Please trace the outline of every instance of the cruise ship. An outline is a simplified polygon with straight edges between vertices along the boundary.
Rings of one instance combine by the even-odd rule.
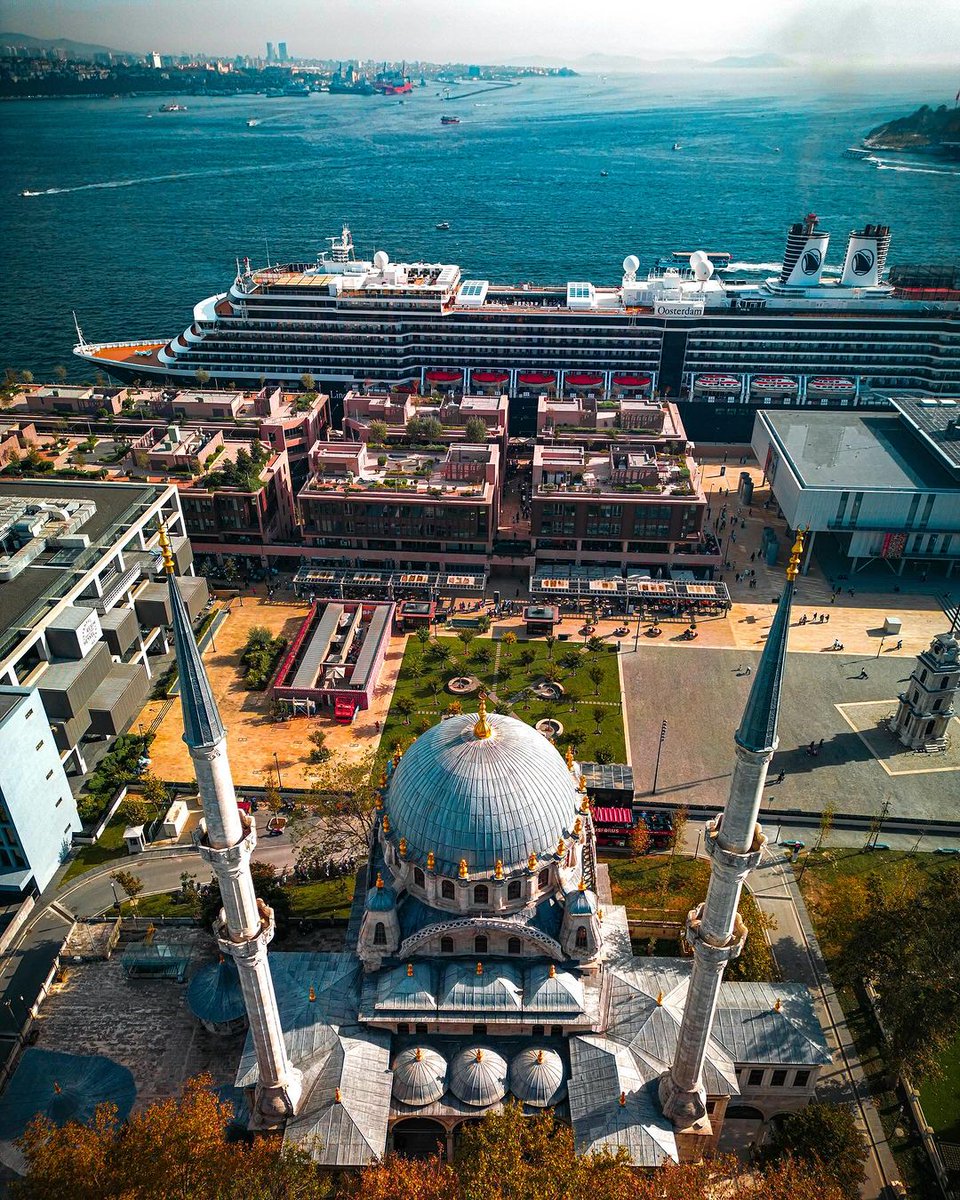
[[[960,392],[960,266],[897,266],[887,269],[890,227],[873,223],[849,233],[841,271],[830,277],[825,269],[829,237],[812,213],[789,229],[780,273],[764,279],[739,278],[728,254],[686,250],[655,262],[643,275],[636,255],[626,256],[619,286],[604,286],[580,279],[563,285],[505,284],[466,276],[456,263],[395,262],[381,249],[368,261],[357,258],[348,226],[314,261],[256,268],[244,258],[229,290],[198,302],[190,325],[174,338],[89,344],[79,331],[74,353],[108,374],[125,380],[254,384],[264,381],[296,383],[306,374],[335,396],[350,387],[387,386],[416,392],[505,392],[511,395],[511,432],[528,433],[541,393],[655,395],[677,400],[691,438],[749,437],[755,407],[882,407],[884,389],[944,394]]]

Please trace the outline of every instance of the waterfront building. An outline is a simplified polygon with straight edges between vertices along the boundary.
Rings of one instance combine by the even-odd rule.
[[[24,387],[15,395],[13,403],[24,406],[31,412],[55,415],[83,415],[93,417],[117,416],[122,410],[124,401],[130,392],[128,388],[99,385],[91,386],[71,386],[63,384]]]
[[[152,581],[159,568],[156,527],[159,517],[169,524],[178,571],[192,575],[192,554],[176,489],[173,485],[34,479],[0,481],[0,684],[39,690],[62,762],[69,773],[85,773],[84,742],[120,732],[145,702],[152,673],[150,657],[166,650],[170,609],[154,602]],[[185,577],[183,584],[197,612],[206,602],[206,582]]]
[[[484,570],[498,526],[501,486],[500,448],[494,443],[477,444],[455,443],[445,450],[395,445],[378,450],[363,442],[327,442],[316,442],[310,453],[310,477],[297,496],[304,543],[313,549],[312,556],[351,562],[360,555],[365,564],[401,565],[450,570],[461,566],[474,572]]]
[[[746,440],[755,408],[885,407],[882,388],[946,394],[960,390],[960,271],[955,267],[885,266],[891,237],[888,227],[871,223],[850,233],[839,275],[828,278],[823,265],[830,237],[812,214],[789,229],[783,270],[762,282],[737,278],[728,253],[687,252],[654,262],[643,275],[638,257],[627,254],[618,286],[599,285],[582,279],[560,284],[506,284],[466,276],[457,263],[395,262],[381,249],[369,261],[357,260],[348,227],[317,260],[257,268],[243,258],[228,290],[197,303],[190,326],[176,337],[92,344],[80,338],[74,354],[118,378],[192,379],[200,369],[219,382],[294,381],[307,371],[325,387],[342,391],[362,385],[470,392],[492,387],[511,396],[513,435],[532,433],[540,394],[657,395],[678,399],[688,431],[697,440]]]
[[[829,539],[840,555],[853,582],[855,571],[871,562],[885,562],[893,574],[951,578],[960,559],[960,397],[909,397],[890,395],[891,413],[777,411],[757,413],[751,445],[789,527],[809,529],[804,570],[816,537]]]
[[[0,686],[0,893],[15,897],[43,892],[70,850],[72,836],[81,830],[79,815],[41,697],[36,688]]]
[[[380,421],[387,425],[389,440],[402,442],[409,439],[407,428],[410,421],[435,419],[441,427],[435,440],[442,443],[466,440],[466,429],[469,422],[478,421],[486,428],[486,438],[499,442],[504,457],[507,449],[509,403],[507,396],[499,393],[470,395],[447,392],[423,396],[409,390],[384,391],[351,389],[343,398],[343,430],[345,437],[368,441],[371,422]]]

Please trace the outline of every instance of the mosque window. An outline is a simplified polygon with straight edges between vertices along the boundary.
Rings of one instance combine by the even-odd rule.
[[[478,935],[475,939],[475,952],[479,954],[487,953],[488,949],[488,938],[484,935]]]
[[[532,1036],[536,1037],[540,1037],[544,1036],[545,1032],[545,1025],[533,1025],[531,1030]]]
[[[443,954],[452,954],[454,950],[454,945],[452,937],[442,937],[440,943],[440,952]]]
[[[749,1086],[758,1087],[763,1085],[764,1073],[763,1069],[754,1069],[750,1071],[748,1080]]]
[[[559,1025],[552,1025],[550,1028],[550,1037],[563,1037],[563,1027]]]
[[[522,895],[522,882],[519,880],[513,880],[508,885],[507,896],[508,900],[520,899]]]
[[[586,927],[581,925],[577,929],[575,941],[575,945],[577,949],[586,949],[587,945],[587,931]]]
[[[452,881],[448,880],[443,880],[441,888],[441,894],[443,899],[455,899],[455,887]]]
[[[421,888],[425,888],[425,876],[423,871],[419,868],[414,868],[414,881],[415,885]]]
[[[483,1023],[475,1024],[474,1023],[472,1031],[474,1036],[487,1036],[487,1025]]]
[[[771,1086],[777,1087],[781,1087],[785,1085],[787,1076],[787,1071],[782,1069],[772,1071],[771,1082]]]
[[[927,675],[927,671],[925,669],[921,671],[920,678],[920,682],[921,684],[926,682]]]
[[[487,885],[481,884],[474,887],[474,905],[487,905],[489,902],[489,890]]]
[[[513,937],[508,940],[508,954],[513,955],[520,955],[522,947],[521,939]]]
[[[374,936],[373,940],[375,945],[386,945],[386,932],[384,923],[380,922],[377,922],[374,928]]]
[[[799,1070],[795,1072],[793,1083],[795,1087],[806,1087],[808,1084],[811,1072],[808,1070]]]
[[[410,1031],[410,1027],[408,1023],[398,1023],[397,1030],[398,1035],[407,1035]]]
[[[548,868],[545,868],[539,873],[538,882],[539,887],[544,888],[550,885],[550,873]]]

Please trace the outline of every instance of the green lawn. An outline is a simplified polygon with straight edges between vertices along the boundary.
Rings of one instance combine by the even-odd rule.
[[[81,847],[69,865],[60,883],[61,887],[73,878],[97,867],[102,866],[115,859],[127,857],[123,837],[123,833],[128,823],[123,817],[115,816],[109,823],[96,844]]]
[[[291,914],[293,918],[303,918],[348,919],[355,885],[355,876],[350,876],[339,879],[315,881],[287,887],[291,902]],[[122,915],[156,919],[189,918],[193,916],[192,905],[181,900],[180,891],[177,889],[141,897],[135,911],[127,900],[122,904]]]
[[[877,1110],[909,1194],[925,1200],[941,1196],[924,1151],[908,1114],[901,1116],[901,1099],[891,1082],[885,1060],[883,1039],[863,989],[843,987],[837,990]],[[818,904],[842,903],[850,883],[874,872],[933,875],[948,868],[952,860],[946,856],[892,851],[865,852],[860,849],[834,849],[809,856],[800,884],[815,928],[818,922]],[[960,1139],[960,1037],[954,1042],[952,1054],[944,1061],[945,1077],[921,1087],[921,1099],[926,1117],[938,1135],[949,1141]],[[821,936],[821,946],[829,968],[837,948]]]
[[[458,637],[438,637],[437,643],[450,649],[451,659],[442,664],[412,636],[407,645],[380,746],[390,752],[398,741],[403,744],[438,721],[454,698],[444,686],[455,674],[475,674],[498,701],[512,704],[513,714],[532,725],[544,717],[553,717],[563,725],[565,734],[581,735],[576,755],[583,761],[594,761],[599,753],[606,750],[617,763],[626,760],[617,656],[606,648],[595,652],[585,651],[580,643],[555,643],[551,652],[544,641],[521,642],[512,646],[486,638],[475,638],[466,649]],[[520,693],[543,677],[552,660],[559,668],[559,681],[567,694],[555,705]],[[414,707],[407,724],[396,707],[401,697],[409,698]],[[478,703],[476,695],[463,701],[463,711],[476,711]],[[604,709],[598,734],[593,709]],[[598,683],[591,680],[589,672],[595,668],[602,673]],[[562,750],[567,744],[562,737],[559,745]]]
[[[665,909],[669,914],[668,919],[685,921],[688,911],[705,898],[710,872],[710,862],[702,858],[694,859],[683,855],[649,854],[635,860],[625,857],[605,856],[601,851],[600,859],[608,865],[614,902],[627,908],[629,916],[635,918],[651,918],[652,910],[659,914]]]
[[[176,892],[169,891],[141,897],[135,909],[129,900],[122,902],[121,912],[124,917],[134,916],[155,919],[193,918],[193,909],[191,904],[180,899],[180,892],[178,888]]]

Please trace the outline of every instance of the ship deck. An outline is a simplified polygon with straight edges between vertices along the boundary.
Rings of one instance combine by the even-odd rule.
[[[158,352],[167,344],[164,340],[147,342],[127,343],[116,345],[107,345],[89,348],[88,358],[105,360],[126,365],[159,368],[164,366],[158,358]]]

